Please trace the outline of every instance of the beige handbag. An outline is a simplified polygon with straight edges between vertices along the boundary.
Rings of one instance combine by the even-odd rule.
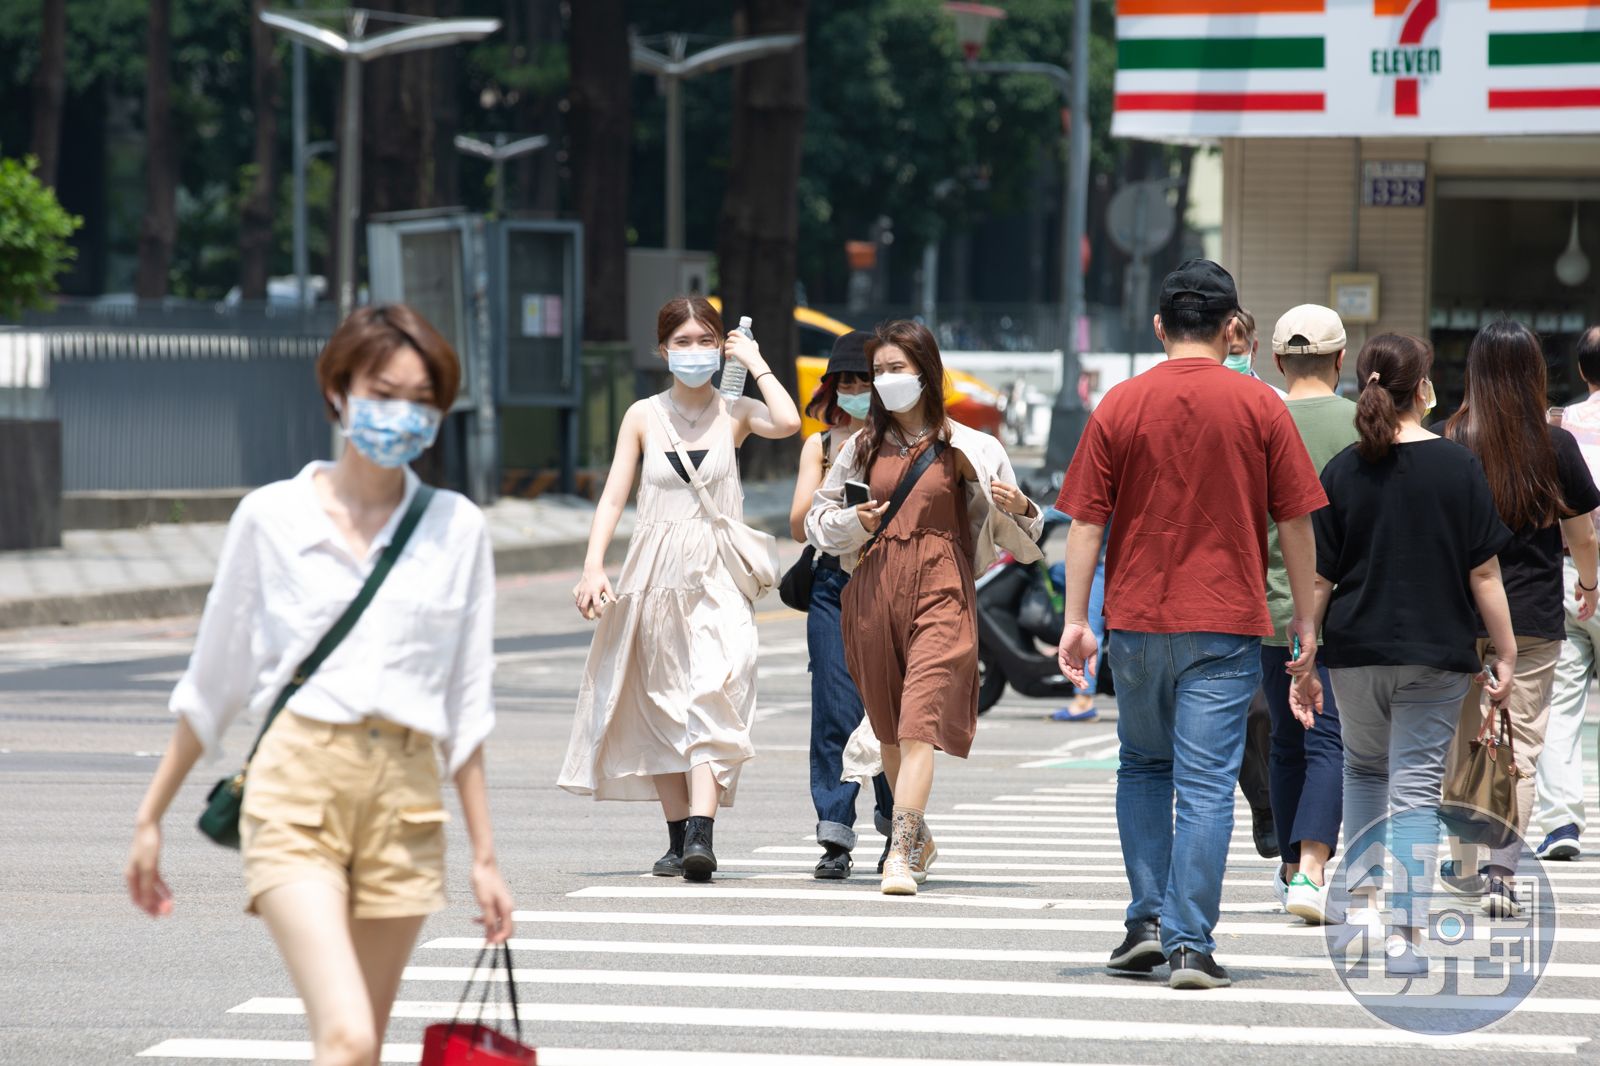
[[[1516,765],[1509,710],[1505,703],[1490,704],[1478,734],[1446,776],[1439,813],[1447,829],[1463,843],[1479,844],[1492,849],[1504,847],[1515,840],[1519,813],[1517,789],[1519,771]]]
[[[752,602],[764,595],[778,583],[779,565],[776,537],[732,519],[722,513],[714,501],[658,399],[653,408],[672,446],[678,455],[684,471],[714,529],[719,553],[738,588]]]

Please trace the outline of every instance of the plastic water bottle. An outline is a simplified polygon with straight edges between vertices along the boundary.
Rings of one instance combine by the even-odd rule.
[[[723,369],[720,390],[723,395],[730,399],[736,399],[743,395],[747,374],[745,366],[736,359],[729,359]],[[752,320],[749,316],[742,316],[735,331],[753,340]]]

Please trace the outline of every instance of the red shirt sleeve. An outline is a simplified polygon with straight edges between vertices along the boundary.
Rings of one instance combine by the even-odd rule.
[[[1268,512],[1277,523],[1310,514],[1328,505],[1328,500],[1313,462],[1287,408],[1280,405],[1268,424],[1267,443],[1268,471]]]
[[[1094,525],[1108,525],[1112,513],[1115,499],[1109,438],[1105,429],[1101,413],[1106,407],[1103,403],[1091,416],[1075,451],[1056,503],[1056,509],[1075,519]]]

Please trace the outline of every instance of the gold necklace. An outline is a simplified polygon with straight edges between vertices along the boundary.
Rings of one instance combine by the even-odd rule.
[[[676,403],[669,390],[666,395],[669,404],[680,419],[687,423],[691,429],[697,427],[718,396],[715,391],[696,417],[690,419]]]

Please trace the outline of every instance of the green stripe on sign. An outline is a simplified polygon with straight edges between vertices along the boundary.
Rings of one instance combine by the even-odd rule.
[[[1511,66],[1600,63],[1600,31],[1527,33],[1499,33],[1490,35],[1488,57],[1491,66]]]
[[[1123,70],[1152,69],[1320,69],[1324,67],[1325,41],[1319,37],[1288,38],[1123,39],[1118,42],[1118,65]]]

